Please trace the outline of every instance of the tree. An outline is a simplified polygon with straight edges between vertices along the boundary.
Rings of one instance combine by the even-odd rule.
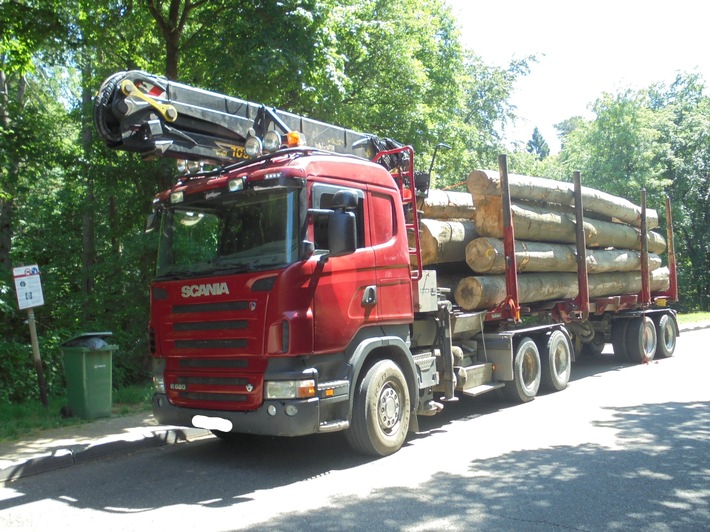
[[[542,160],[549,156],[550,152],[549,146],[539,131],[539,129],[535,126],[532,136],[531,140],[527,144],[527,151],[532,154],[536,156],[540,160]]]

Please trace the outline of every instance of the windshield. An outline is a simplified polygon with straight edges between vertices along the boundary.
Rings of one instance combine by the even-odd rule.
[[[230,195],[228,201],[198,205],[177,205],[162,215],[157,273],[157,277],[183,277],[225,274],[281,268],[298,260],[300,239],[299,234],[298,189],[270,188],[262,191],[246,191]]]

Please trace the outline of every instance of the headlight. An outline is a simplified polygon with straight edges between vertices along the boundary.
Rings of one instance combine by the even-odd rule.
[[[249,137],[246,141],[245,146],[245,150],[248,156],[253,158],[262,155],[262,144],[261,140],[257,137]]]
[[[166,394],[164,377],[165,363],[165,358],[152,358],[152,379],[154,391],[155,393]]]
[[[271,130],[266,133],[263,140],[263,147],[265,151],[269,152],[273,152],[279,149],[282,141],[281,136],[277,131]]]
[[[283,399],[306,398],[315,397],[316,392],[315,379],[306,379],[304,380],[280,381],[267,381],[265,384],[265,399]]]

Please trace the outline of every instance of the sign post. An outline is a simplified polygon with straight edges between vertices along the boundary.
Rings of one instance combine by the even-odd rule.
[[[17,267],[13,269],[13,273],[18,303],[20,310],[27,310],[32,349],[33,361],[37,374],[41,401],[44,406],[48,407],[48,397],[46,383],[44,378],[40,354],[33,308],[44,304],[44,299],[42,291],[39,269],[37,265],[31,265],[29,266]]]

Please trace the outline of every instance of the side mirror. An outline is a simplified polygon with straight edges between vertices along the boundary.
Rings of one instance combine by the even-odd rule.
[[[354,191],[348,190],[340,190],[334,194],[331,204],[333,211],[330,217],[328,227],[328,239],[331,256],[336,256],[348,254],[354,252],[357,248],[357,229],[356,216],[354,212],[358,205],[358,196]]]

